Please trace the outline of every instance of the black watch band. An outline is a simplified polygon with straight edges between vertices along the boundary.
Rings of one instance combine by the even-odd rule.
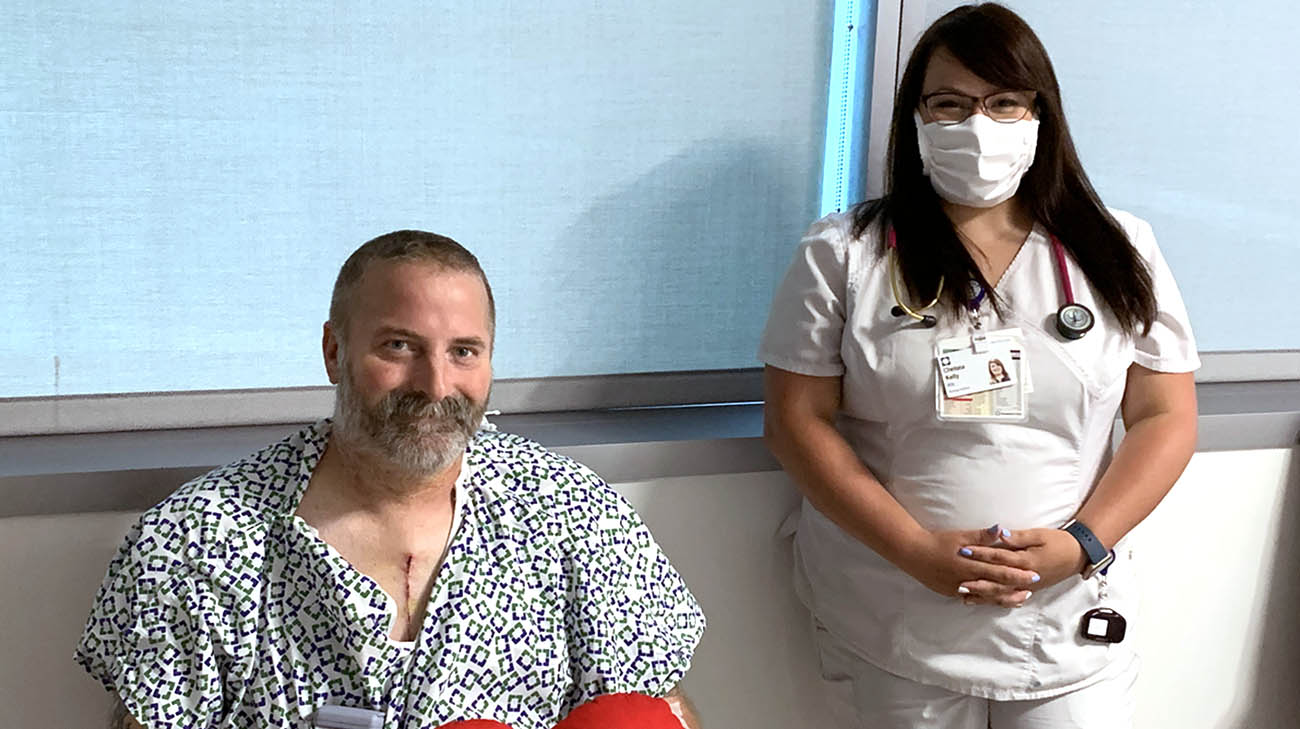
[[[1084,568],[1082,575],[1084,579],[1089,579],[1098,572],[1104,573],[1114,559],[1114,553],[1106,548],[1087,526],[1072,518],[1060,528],[1075,538],[1083,548],[1089,564]]]

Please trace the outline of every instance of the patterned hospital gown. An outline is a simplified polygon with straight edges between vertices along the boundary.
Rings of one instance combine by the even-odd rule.
[[[381,710],[388,728],[415,729],[467,718],[497,719],[517,729],[549,729],[573,707],[600,694],[633,691],[662,696],[684,676],[705,625],[698,605],[630,506],[588,469],[521,437],[481,429],[469,447],[457,492],[461,519],[435,583],[420,635],[412,644],[389,639],[390,600],[374,581],[355,570],[294,512],[328,440],[329,421],[323,421],[242,460],[190,482],[141,517],[111,564],[75,655],[78,662],[122,699],[129,712],[150,729],[310,727],[313,711],[327,703]]]

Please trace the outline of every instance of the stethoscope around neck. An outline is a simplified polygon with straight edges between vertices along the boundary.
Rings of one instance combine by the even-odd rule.
[[[1094,325],[1095,317],[1089,308],[1075,301],[1067,266],[1064,247],[1054,234],[1051,238],[1058,276],[1064,295],[1065,301],[1056,314],[1056,329],[1061,336],[1069,340],[1081,339]],[[897,245],[895,232],[892,227],[887,232],[888,263],[891,288],[896,304],[891,310],[891,315],[898,317],[906,315],[928,329],[938,324],[936,316],[924,313],[938,304],[944,285],[944,276],[940,276],[934,299],[918,309],[910,308],[903,297],[899,283],[895,255]],[[968,305],[972,312],[978,309],[986,292],[981,286]]]

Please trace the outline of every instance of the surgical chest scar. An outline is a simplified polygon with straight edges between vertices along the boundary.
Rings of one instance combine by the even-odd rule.
[[[417,592],[413,589],[414,573],[413,575],[414,555],[408,555],[405,562],[405,573],[403,602],[403,614],[407,632],[410,632],[412,619],[413,607],[413,596]]]

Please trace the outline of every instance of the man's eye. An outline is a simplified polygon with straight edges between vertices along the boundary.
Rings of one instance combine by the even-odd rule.
[[[404,340],[389,340],[385,346],[389,349],[395,351],[405,351],[410,349],[410,343]]]
[[[453,354],[459,359],[467,359],[477,355],[476,351],[468,347],[458,347],[453,350]]]

